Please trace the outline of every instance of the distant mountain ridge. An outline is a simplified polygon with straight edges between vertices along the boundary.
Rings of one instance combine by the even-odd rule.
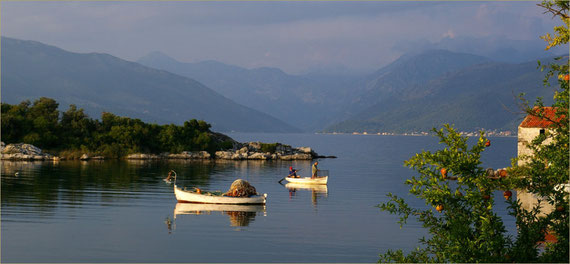
[[[406,54],[395,61],[372,74],[365,79],[362,87],[362,91],[353,103],[357,103],[360,110],[361,110],[392,97],[401,98],[402,96],[411,97],[420,97],[429,91],[423,89],[427,82],[444,74],[456,71],[466,67],[491,61],[490,59],[483,57],[470,54],[458,53],[442,50],[429,50],[418,53],[412,53]]]
[[[340,132],[400,132],[425,131],[446,123],[454,123],[459,129],[472,131],[481,128],[515,131],[518,120],[517,95],[523,91],[531,101],[541,95],[548,104],[552,97],[552,91],[542,87],[543,74],[537,69],[535,61],[523,63],[506,63],[480,56],[443,50],[427,50],[406,54],[388,65],[368,75],[353,76],[320,74],[290,75],[277,68],[268,67],[248,69],[215,61],[206,61],[191,63],[178,61],[160,52],[153,52],[135,62],[125,61],[107,54],[95,53],[82,54],[69,52],[37,42],[23,41],[2,37],[2,101],[13,103],[45,96],[54,98],[64,105],[73,103],[84,108],[95,118],[102,110],[158,123],[181,122],[192,118],[203,119],[213,124],[213,129],[221,131],[266,132],[288,132],[311,131]]]
[[[1,42],[2,56],[2,101],[13,104],[28,99],[33,100],[42,96],[54,98],[65,107],[70,103],[86,109],[87,113],[96,119],[104,111],[140,119],[150,122],[179,124],[190,119],[202,119],[212,124],[214,130],[221,131],[264,132],[299,132],[298,129],[269,115],[238,104],[194,80],[161,70],[150,68],[134,62],[126,61],[103,53],[72,53],[53,46],[46,45],[39,42],[19,40],[2,36]]]
[[[537,68],[537,62],[531,62],[516,64],[503,63],[474,58],[473,64],[428,78],[416,85],[402,85],[391,91],[385,92],[383,97],[374,97],[377,101],[344,121],[336,124],[325,129],[326,132],[399,132],[428,131],[433,127],[440,127],[445,123],[455,124],[456,128],[465,131],[473,131],[477,129],[494,129],[514,132],[523,112],[518,107],[517,96],[521,93],[526,93],[526,98],[533,100],[537,97],[544,97],[546,104],[552,101],[552,91],[541,86],[544,75]],[[396,70],[398,75],[405,75],[410,67],[406,66]],[[382,83],[377,89],[383,92],[382,87],[386,83]],[[422,67],[428,67],[432,64],[426,62]],[[412,67],[422,66],[418,64]]]
[[[312,131],[341,120],[343,105],[351,91],[346,88],[356,83],[357,77],[349,76],[305,75],[290,75],[277,68],[266,67],[251,69],[230,65],[215,61],[190,62],[180,62],[161,52],[152,52],[136,61],[142,64],[151,67],[164,70],[195,79],[205,84],[221,94],[239,103],[267,113],[289,123],[294,124],[306,131]]]
[[[289,122],[327,132],[376,132],[398,132],[427,131],[444,123],[455,123],[458,128],[465,130],[488,129],[515,130],[518,116],[515,96],[525,91],[531,99],[543,95],[547,101],[551,95],[541,87],[543,75],[536,68],[536,62],[518,63],[504,63],[482,56],[439,49],[407,53],[388,65],[368,75],[345,79],[327,75],[315,77],[288,75],[278,69],[271,68],[247,69],[212,61],[192,63],[183,63],[160,53],[152,53],[140,59],[139,62],[200,80],[226,96],[246,105],[253,105]]]

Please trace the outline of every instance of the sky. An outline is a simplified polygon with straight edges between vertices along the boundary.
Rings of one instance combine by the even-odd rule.
[[[73,52],[96,52],[107,53],[128,60],[134,61],[153,51],[160,51],[180,61],[189,62],[212,60],[248,68],[265,67],[277,67],[292,75],[312,72],[337,73],[362,73],[375,70],[393,61],[403,54],[430,48],[443,48],[449,50],[522,61],[531,57],[547,56],[543,41],[538,38],[560,23],[533,2],[72,2],[59,1],[55,2],[0,2],[0,32],[2,36],[43,42]]]

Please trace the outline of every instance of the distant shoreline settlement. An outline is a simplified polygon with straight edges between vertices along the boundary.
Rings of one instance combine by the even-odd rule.
[[[385,132],[365,132],[367,131],[361,132],[356,131],[354,132],[319,132],[315,134],[348,135],[346,134],[353,135],[370,135],[393,136],[430,136],[435,134],[431,132],[407,132],[403,133]],[[511,131],[507,131],[487,130],[485,132],[486,136],[497,137],[516,137],[516,134]],[[461,131],[460,134],[466,136],[479,136],[479,131],[473,131],[469,132]]]

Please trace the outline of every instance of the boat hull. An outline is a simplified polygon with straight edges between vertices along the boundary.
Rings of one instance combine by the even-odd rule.
[[[200,194],[193,192],[183,190],[175,185],[174,188],[175,195],[178,202],[187,203],[194,203],[217,204],[265,204],[267,194],[251,196],[252,197],[239,197],[219,196]]]
[[[323,176],[325,177],[318,177],[313,179],[310,177],[302,177],[298,178],[286,177],[285,179],[289,182],[293,183],[310,184],[327,184],[328,178],[328,176]]]

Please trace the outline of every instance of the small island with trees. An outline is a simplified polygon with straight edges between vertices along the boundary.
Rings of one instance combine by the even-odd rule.
[[[256,142],[240,143],[226,135],[211,131],[211,125],[204,121],[194,119],[184,122],[182,126],[173,124],[163,125],[145,123],[139,119],[118,116],[107,112],[102,113],[101,120],[90,118],[83,110],[72,104],[65,112],[58,111],[59,105],[54,99],[43,97],[31,102],[27,100],[15,105],[1,103],[2,151],[2,159],[17,160],[72,159],[201,159],[256,160],[310,160],[316,158],[326,158],[335,156],[321,156],[308,147],[295,148],[279,143],[266,143]]]

